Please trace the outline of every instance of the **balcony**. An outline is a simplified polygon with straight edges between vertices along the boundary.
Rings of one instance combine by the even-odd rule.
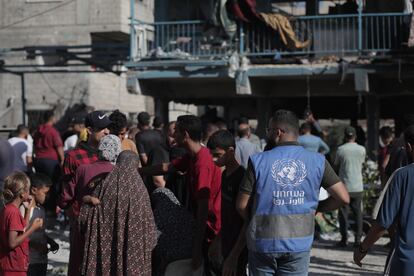
[[[192,60],[200,62],[205,61],[217,61],[227,59],[235,52],[251,58],[269,58],[276,60],[291,56],[316,57],[336,56],[340,58],[346,56],[355,56],[390,55],[403,49],[409,33],[410,14],[398,13],[366,14],[357,14],[306,16],[290,18],[292,28],[297,38],[301,41],[310,40],[309,45],[302,49],[292,49],[281,43],[277,32],[264,25],[253,26],[245,23],[238,25],[237,32],[233,39],[221,39],[207,35],[205,31],[205,24],[201,21],[160,22],[149,24],[134,20],[136,39],[131,39],[131,55],[134,61],[153,60],[171,60],[187,62]]]

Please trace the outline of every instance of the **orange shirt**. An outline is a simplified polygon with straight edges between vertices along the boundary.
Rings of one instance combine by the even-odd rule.
[[[131,140],[127,138],[123,140],[121,144],[122,151],[129,150],[135,152],[137,155],[138,153],[138,151],[136,146],[134,142]]]

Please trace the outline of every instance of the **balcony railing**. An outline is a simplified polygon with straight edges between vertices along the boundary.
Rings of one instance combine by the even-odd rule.
[[[203,21],[160,22],[149,24],[136,22],[141,28],[143,35],[137,37],[138,45],[143,45],[142,40],[146,40],[145,50],[141,51],[140,47],[135,47],[136,51],[131,53],[132,57],[138,59],[150,56],[161,58],[180,59],[184,58],[193,59],[210,59],[228,57],[235,51],[248,56],[269,56],[280,57],[288,55],[303,55],[322,56],[335,55],[340,57],[350,55],[362,56],[373,52],[378,53],[387,53],[402,49],[404,42],[408,38],[410,15],[401,13],[388,13],[384,14],[353,14],[339,15],[307,16],[292,18],[290,23],[299,41],[311,40],[309,46],[303,49],[289,49],[279,41],[279,36],[277,32],[264,25],[239,24],[237,34],[231,39],[221,39],[207,32]]]

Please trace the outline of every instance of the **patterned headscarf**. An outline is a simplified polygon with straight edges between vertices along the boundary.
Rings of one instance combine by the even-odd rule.
[[[156,257],[160,259],[161,263],[159,268],[163,268],[169,263],[178,260],[187,259],[192,257],[192,243],[196,227],[195,222],[191,213],[183,207],[173,193],[173,192],[166,188],[158,188],[151,194],[151,200],[153,204],[153,212],[158,234],[158,242],[153,252]]]
[[[100,157],[105,160],[110,162],[113,164],[115,164],[118,157],[121,152],[121,140],[117,136],[109,134],[109,135],[103,137],[100,141],[98,148]]]

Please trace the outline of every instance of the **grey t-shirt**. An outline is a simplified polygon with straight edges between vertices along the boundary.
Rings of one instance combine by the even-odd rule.
[[[238,162],[245,168],[247,168],[248,161],[250,156],[259,152],[260,152],[260,148],[256,145],[251,142],[246,138],[240,138],[236,143],[235,156]]]
[[[338,148],[336,155],[335,164],[339,169],[339,176],[346,186],[349,192],[363,192],[363,185],[362,168],[365,161],[366,151],[364,147],[359,145],[356,143],[346,143]]]
[[[33,208],[33,210],[30,219],[29,226],[33,221],[34,219],[39,218],[43,219],[44,223],[42,228],[35,231],[30,237],[30,254],[29,256],[30,264],[41,264],[48,263],[48,259],[47,254],[40,252],[32,246],[35,244],[38,246],[40,245],[48,247],[47,246],[47,238],[45,230],[46,225],[45,223],[46,217],[44,208],[40,206]]]

